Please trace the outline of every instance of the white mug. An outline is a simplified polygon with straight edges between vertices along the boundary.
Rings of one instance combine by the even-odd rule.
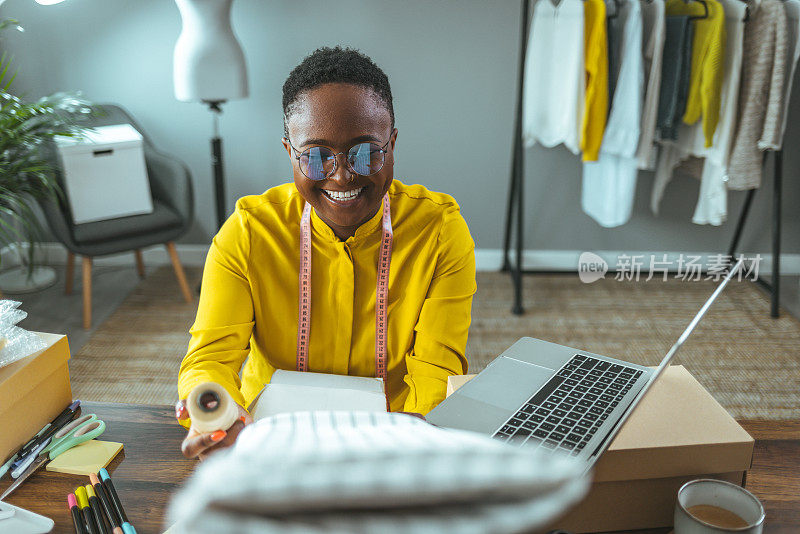
[[[762,504],[754,495],[745,489],[729,482],[711,479],[698,479],[686,483],[679,489],[674,516],[674,534],[717,534],[734,532],[740,534],[761,534],[763,529],[765,514]],[[743,519],[747,526],[732,527],[721,526],[709,522],[711,518],[699,519],[690,513],[689,509],[698,505],[714,506],[733,513]]]

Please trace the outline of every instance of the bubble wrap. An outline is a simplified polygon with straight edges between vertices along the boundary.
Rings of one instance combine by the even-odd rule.
[[[0,367],[5,366],[45,348],[46,344],[40,336],[16,326],[21,321],[27,317],[27,313],[19,309],[20,301],[7,300],[0,300],[0,343],[2,347],[0,351]]]

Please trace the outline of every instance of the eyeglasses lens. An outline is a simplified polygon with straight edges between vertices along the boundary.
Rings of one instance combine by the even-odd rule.
[[[360,175],[371,175],[380,171],[384,162],[384,153],[379,145],[372,143],[361,143],[351,147],[347,154],[348,164],[353,172]],[[310,180],[322,180],[334,172],[336,154],[326,147],[313,147],[302,152],[299,161],[301,170]]]

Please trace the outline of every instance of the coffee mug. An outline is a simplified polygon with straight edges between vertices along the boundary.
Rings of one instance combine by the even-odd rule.
[[[674,534],[716,534],[733,532],[748,534],[761,534],[763,529],[765,514],[762,504],[754,495],[745,489],[729,482],[711,479],[698,479],[686,483],[679,490],[674,516]]]

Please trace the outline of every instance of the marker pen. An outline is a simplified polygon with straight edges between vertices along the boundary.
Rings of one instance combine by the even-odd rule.
[[[22,458],[27,455],[30,451],[36,448],[41,442],[50,437],[61,428],[64,424],[72,419],[75,414],[80,408],[80,400],[76,400],[66,408],[48,424],[32,439],[17,451],[18,458]]]
[[[96,495],[93,487],[88,483],[85,487],[88,498],[89,504],[92,510],[94,518],[99,530],[102,534],[110,534],[111,532],[107,526],[103,518],[103,513],[99,499]]]
[[[114,534],[122,534],[121,526],[121,522],[118,517],[117,513],[97,475],[93,473],[89,475],[91,483],[102,506],[106,517],[113,530]]]
[[[121,527],[125,533],[137,534],[135,530],[129,522],[126,514],[109,475],[105,468],[101,468],[99,472],[99,477],[105,490],[117,513],[121,521]]]
[[[68,506],[70,510],[72,515],[76,533],[79,534],[87,534],[83,518],[77,504],[76,499],[74,494],[70,493],[67,498]]]
[[[87,528],[88,534],[103,534],[98,531],[90,508],[88,502],[86,491],[82,485],[75,489],[75,496],[84,518]]]

